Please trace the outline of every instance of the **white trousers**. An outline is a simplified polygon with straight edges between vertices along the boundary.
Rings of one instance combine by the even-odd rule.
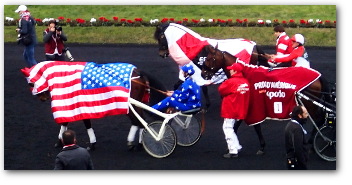
[[[225,139],[227,143],[229,151],[229,153],[233,154],[237,154],[238,152],[242,147],[239,142],[238,138],[233,128],[236,122],[236,120],[234,119],[225,118],[224,121],[223,126],[223,130],[225,135]]]

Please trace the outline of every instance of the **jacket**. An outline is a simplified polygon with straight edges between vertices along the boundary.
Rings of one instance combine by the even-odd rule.
[[[275,58],[275,62],[281,63],[282,62],[291,62],[291,66],[295,66],[296,62],[293,60],[296,59],[299,57],[303,57],[304,53],[305,53],[305,49],[304,46],[299,46],[295,48],[294,48],[292,52],[288,55],[282,56],[284,57],[279,57]]]
[[[37,44],[36,32],[35,27],[36,21],[29,15],[27,16],[25,16],[20,19],[19,26],[20,29],[19,32],[21,36],[29,34],[30,35],[32,40],[32,44]]]
[[[67,39],[66,35],[62,32],[61,31],[61,35],[54,36],[57,33],[49,31],[49,28],[47,28],[43,33],[43,40],[45,44],[44,46],[45,48],[45,54],[47,55],[51,55],[55,54],[55,50],[57,47],[57,54],[61,55],[64,48],[64,42],[62,41],[67,41]]]
[[[281,55],[290,54],[292,51],[292,42],[290,38],[285,34],[287,33],[281,33],[281,35],[277,38],[276,49],[277,55]]]
[[[249,95],[250,97],[249,88],[249,84],[248,80],[243,77],[241,73],[237,73],[233,75],[219,86],[218,90],[222,98],[221,111],[221,117],[225,118],[238,119],[245,119],[249,105]]]
[[[181,85],[177,90],[175,90],[171,97],[176,99],[177,102],[184,103],[186,107],[194,108],[201,107],[201,100],[200,87],[195,82],[192,78],[188,77]]]
[[[301,126],[298,122],[292,120],[286,125],[285,130],[285,140],[286,156],[288,159],[291,158],[296,158],[299,163],[304,165],[305,167],[306,165],[308,160],[309,148],[308,142],[306,136],[308,135],[304,134],[303,130]]]
[[[55,162],[55,166],[54,170],[92,170],[94,169],[93,165],[89,152],[85,149],[76,145],[72,145],[74,146],[64,147],[62,150],[57,156]]]

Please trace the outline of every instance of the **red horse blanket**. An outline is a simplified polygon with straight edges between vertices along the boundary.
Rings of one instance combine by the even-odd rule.
[[[297,105],[297,101],[295,97],[295,94],[308,86],[320,77],[320,73],[312,69],[301,67],[278,68],[271,71],[265,67],[260,67],[246,64],[243,71],[243,75],[249,80],[250,86],[250,99],[248,113],[245,122],[249,125],[257,124],[262,122],[266,119],[288,119],[293,107]]]

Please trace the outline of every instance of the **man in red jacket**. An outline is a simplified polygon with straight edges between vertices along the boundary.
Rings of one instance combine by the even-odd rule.
[[[274,28],[274,35],[275,35],[277,39],[276,44],[276,55],[281,55],[290,54],[292,50],[292,42],[289,37],[286,33],[284,27],[280,25],[275,27]]]
[[[218,89],[220,94],[222,98],[221,113],[221,117],[224,117],[223,129],[228,147],[229,152],[223,155],[224,158],[233,158],[238,157],[238,153],[242,147],[239,142],[238,138],[233,128],[237,121],[245,118],[246,117],[249,104],[249,84],[248,80],[244,78],[242,74],[243,66],[237,63],[236,63],[226,68],[230,70],[231,77],[225,81],[220,85]]]
[[[268,61],[277,65],[274,67],[283,67],[300,66],[310,68],[310,65],[308,59],[308,55],[305,49],[304,44],[304,39],[303,35],[299,34],[295,34],[291,39],[293,43],[292,46],[293,49],[291,53],[286,55],[277,55],[273,56],[271,60]]]

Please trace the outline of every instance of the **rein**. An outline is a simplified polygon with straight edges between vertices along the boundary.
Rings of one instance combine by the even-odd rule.
[[[167,92],[163,91],[160,90],[150,86],[146,84],[140,82],[133,79],[131,81],[138,84],[142,85],[146,87],[154,90],[162,94],[167,95]]]

